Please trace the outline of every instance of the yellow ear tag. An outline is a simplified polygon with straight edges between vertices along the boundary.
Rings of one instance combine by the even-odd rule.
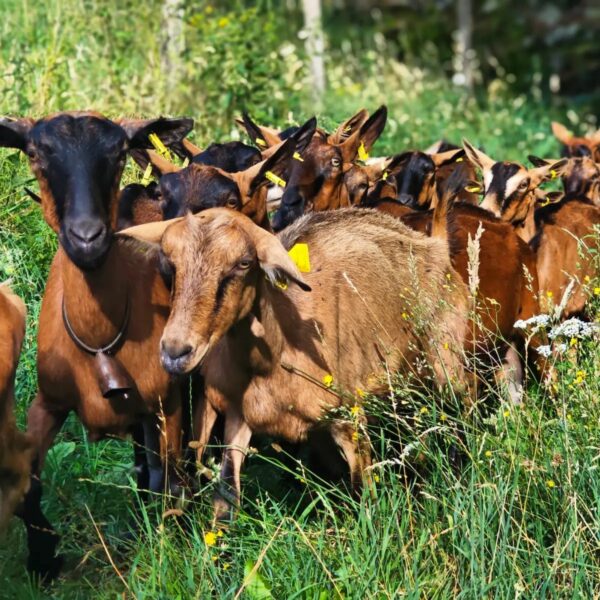
[[[152,174],[152,165],[153,164],[149,163],[148,164],[143,174],[143,175],[141,183],[142,185],[146,186],[150,183]]]
[[[189,158],[186,157],[182,164],[182,168],[186,168],[189,164],[190,163]]]
[[[304,160],[298,152],[294,152],[293,157],[296,161],[297,160],[301,162],[304,162]]]
[[[343,130],[343,133],[347,133],[351,131],[353,126],[349,125]]]
[[[459,157],[455,162],[463,162],[464,160],[464,158],[463,157]]]
[[[271,171],[267,171],[264,176],[272,183],[281,187],[285,187],[286,183],[285,180],[284,180]]]
[[[277,280],[274,285],[278,288],[282,290],[286,290],[288,287],[288,286],[287,282]]]
[[[169,151],[160,139],[157,134],[151,133],[148,137],[155,149],[161,156],[167,160],[171,161],[171,156]]]
[[[477,193],[481,191],[481,188],[477,186],[468,186],[470,187],[465,187],[465,191],[469,192],[470,193]]]
[[[364,142],[361,142],[361,143],[358,149],[358,156],[359,160],[364,161],[365,161],[369,159],[369,155],[365,147]]]
[[[256,144],[262,147],[266,147],[267,145],[266,141],[264,139],[260,138],[256,138],[255,141]]]
[[[388,171],[384,171],[382,175],[382,180],[385,181],[387,180],[388,176]]]
[[[311,269],[308,245],[305,243],[296,243],[288,252],[289,256],[290,256],[298,268],[300,272],[305,273],[310,273]]]
[[[558,175],[555,169],[550,171],[551,177],[551,179],[555,179],[559,176]]]

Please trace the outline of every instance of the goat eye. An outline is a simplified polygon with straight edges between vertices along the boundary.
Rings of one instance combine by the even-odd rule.
[[[246,270],[251,266],[252,262],[251,260],[243,260],[238,263],[237,267],[243,270]]]
[[[523,190],[527,189],[529,184],[528,181],[525,180],[521,182],[518,187],[519,190]]]
[[[232,197],[233,198],[229,198],[226,203],[226,207],[233,208],[237,208],[237,199]]]
[[[341,165],[341,161],[340,158],[336,157],[333,157],[331,160],[331,165],[336,168],[340,166]]]

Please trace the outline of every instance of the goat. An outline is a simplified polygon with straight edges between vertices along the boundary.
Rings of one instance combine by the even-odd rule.
[[[60,246],[52,262],[39,317],[37,370],[39,391],[28,412],[28,432],[35,444],[30,488],[25,500],[23,514],[28,531],[30,569],[44,576],[56,575],[61,559],[54,556],[59,536],[40,514],[41,486],[39,475],[47,452],[70,411],[75,411],[93,440],[108,435],[123,436],[132,432],[138,445],[135,453],[139,489],[163,490],[165,470],[172,475],[181,454],[181,419],[180,382],[169,377],[160,364],[157,348],[169,310],[170,295],[157,270],[156,258],[129,254],[127,247],[112,238],[116,223],[118,186],[128,149],[149,148],[148,134],[155,133],[168,142],[183,138],[193,126],[191,119],[162,119],[114,122],[95,112],[60,113],[35,121],[25,118],[0,120],[0,145],[19,149],[29,156],[30,166],[39,183],[43,214],[50,227],[58,234]]]
[[[453,378],[459,388],[464,379],[460,357],[466,325],[466,291],[450,265],[446,243],[422,236],[383,214],[361,208],[308,214],[282,232],[278,238],[256,226],[246,217],[228,209],[213,209],[174,221],[144,225],[119,233],[156,247],[174,267],[173,308],[160,345],[164,368],[179,375],[200,367],[205,378],[206,396],[198,443],[200,458],[218,413],[225,414],[225,450],[220,477],[227,488],[215,500],[216,519],[228,518],[240,499],[240,470],[252,433],[264,433],[296,442],[302,441],[319,426],[328,429],[348,461],[353,488],[360,489],[362,477],[368,478],[369,444],[364,430],[357,431],[348,419],[323,420],[330,410],[349,404],[344,392],[354,395],[357,388],[378,394],[386,390],[384,372],[414,372],[416,357],[424,353],[432,372],[427,374],[441,387]],[[305,243],[303,273],[288,254],[288,250]],[[455,283],[453,290],[446,284],[449,276]]]
[[[26,309],[21,299],[13,293],[8,285],[5,283],[0,285],[0,531],[2,530],[28,490],[31,464],[32,444],[31,440],[17,428],[14,415],[14,388],[15,374],[25,332],[25,323]]]
[[[597,273],[592,254],[598,250],[598,240],[594,241],[594,226],[600,225],[600,210],[586,199],[568,197],[557,203],[536,210],[537,186],[543,181],[560,176],[567,167],[568,161],[564,159],[529,170],[518,163],[497,162],[465,141],[465,149],[470,160],[482,170],[485,183],[485,194],[482,207],[492,212],[500,219],[513,225],[517,233],[535,252],[541,295],[560,300],[572,285],[571,293],[564,306],[562,316],[567,317],[583,313],[588,298],[583,285],[586,277],[595,277]]]
[[[344,175],[359,153],[365,157],[384,129],[387,118],[387,108],[382,106],[359,126],[339,143],[332,142],[337,139],[323,134],[316,134],[302,155],[302,161],[294,163],[279,207],[272,220],[273,229],[277,231],[288,225],[308,210],[321,211],[350,206],[350,198],[344,183]]]
[[[600,209],[600,166],[589,157],[585,157],[571,158],[562,169],[562,179],[565,195],[568,197],[577,197],[581,199],[587,199]],[[559,161],[543,159],[530,155],[528,158],[533,165],[537,167],[541,167],[554,164]]]
[[[583,137],[579,137],[572,135],[565,126],[557,122],[552,122],[551,127],[553,133],[557,140],[563,144],[563,156],[570,157],[590,157],[596,162],[600,162],[600,129],[589,136]]]

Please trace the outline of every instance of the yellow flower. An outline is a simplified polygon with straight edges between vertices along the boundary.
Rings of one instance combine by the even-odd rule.
[[[556,484],[555,483],[552,479],[546,481],[546,484],[548,488],[554,488]]]
[[[409,314],[405,312],[404,311],[401,315],[403,320],[408,320],[409,316]]]
[[[360,412],[360,407],[357,405],[353,405],[350,410],[351,414],[353,417],[357,417],[358,416]]]
[[[362,389],[360,388],[356,388],[356,395],[360,397],[360,398],[364,398],[366,396],[366,392]]]
[[[492,452],[489,450],[488,449],[485,453],[486,458],[491,458],[492,456]]]
[[[573,347],[577,345],[577,339],[578,338],[572,337],[569,344],[572,348]]]
[[[595,296],[599,296],[600,294],[600,287],[595,287],[594,290],[594,294]]]
[[[446,273],[446,277],[449,281],[451,279],[451,275],[450,273]]]
[[[429,411],[427,407],[423,406],[420,410],[420,413],[423,414],[427,414]]]
[[[587,275],[584,277],[584,281],[587,283],[591,282],[590,281],[590,277],[591,276]]]
[[[217,534],[211,531],[205,533],[204,538],[205,544],[208,546],[213,546],[216,544],[217,538]]]
[[[205,8],[205,12],[208,14],[211,14],[213,11],[213,7],[210,5],[209,5]]]
[[[446,414],[442,413],[440,416],[440,420],[441,422],[445,422],[447,419],[448,418]]]
[[[553,292],[551,291],[547,291],[546,294],[546,295],[550,300],[553,296]]]
[[[510,412],[507,408],[505,411],[504,409],[503,416],[506,418],[510,416]]]
[[[380,482],[380,478],[379,475],[375,474],[373,478],[376,483],[379,483]]]
[[[448,342],[445,342],[443,346],[444,350],[448,350],[449,346]]]
[[[333,383],[333,376],[330,374],[326,374],[322,379],[323,384],[328,387],[331,387]]]
[[[230,563],[223,563],[222,567],[224,571],[225,570],[228,570],[230,567]]]
[[[355,430],[352,434],[352,441],[357,442],[359,438],[359,433],[356,431]]]
[[[220,538],[224,536],[223,532],[222,530],[218,530],[216,535],[217,535],[218,538]]]
[[[221,17],[218,22],[218,26],[222,28],[227,26],[229,23],[229,19],[226,17]]]

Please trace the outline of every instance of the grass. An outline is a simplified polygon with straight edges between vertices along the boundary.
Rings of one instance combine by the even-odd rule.
[[[0,542],[0,598],[235,598],[365,598],[597,597],[600,593],[600,436],[597,431],[600,418],[600,351],[594,341],[580,341],[575,352],[561,359],[555,397],[530,384],[522,407],[508,407],[500,393],[493,394],[487,415],[459,422],[439,412],[432,396],[407,397],[399,383],[394,396],[405,403],[401,417],[384,419],[373,437],[379,460],[376,500],[352,501],[343,486],[308,472],[304,463],[259,438],[245,468],[243,505],[238,521],[221,536],[210,529],[210,485],[206,485],[182,519],[162,515],[167,506],[159,498],[149,507],[140,506],[133,483],[131,443],[113,440],[90,445],[78,420],[71,417],[50,452],[43,476],[47,514],[60,531],[67,565],[59,581],[41,590],[25,573],[26,540],[23,526],[15,519]],[[280,123],[312,115],[309,97],[297,85],[303,74],[301,47],[293,52],[301,66],[293,83],[282,70],[260,74],[284,99],[252,93],[247,61],[223,83],[210,65],[186,55],[186,80],[174,91],[160,87],[160,2],[122,6],[111,1],[51,0],[44,9],[8,0],[0,8],[1,36],[13,41],[0,49],[0,107],[3,114],[42,114],[56,110],[94,106],[110,115],[184,113],[196,117],[198,143],[230,137],[232,115],[243,105],[260,119]],[[318,115],[326,126],[335,124],[363,105],[373,109],[384,101],[390,107],[390,122],[376,149],[381,154],[429,144],[442,136],[458,142],[463,136],[483,145],[492,157],[523,160],[528,153],[551,157],[559,151],[548,130],[551,119],[565,120],[564,110],[537,97],[514,97],[498,83],[482,100],[470,99],[444,81],[398,63],[381,51],[368,52],[358,60],[332,52],[329,66],[330,88]],[[32,180],[25,160],[15,151],[0,152],[0,279],[10,277],[29,309],[27,338],[17,377],[18,415],[21,425],[35,392],[35,334],[40,300],[56,239],[22,188]],[[210,14],[192,22],[190,36],[204,31],[218,53],[223,42]],[[446,452],[459,424],[465,431],[463,468],[453,469]],[[246,23],[231,18],[223,27],[258,27],[257,20],[277,19],[271,11],[248,12]],[[275,54],[289,42],[267,30],[256,43],[272,44]],[[201,104],[216,91],[231,102]],[[581,112],[579,124],[570,119],[575,129],[595,120]],[[141,177],[131,164],[124,175],[128,182]],[[403,430],[402,449],[394,443],[397,426]],[[135,522],[140,534],[123,539]],[[237,47],[232,59],[248,51]]]

